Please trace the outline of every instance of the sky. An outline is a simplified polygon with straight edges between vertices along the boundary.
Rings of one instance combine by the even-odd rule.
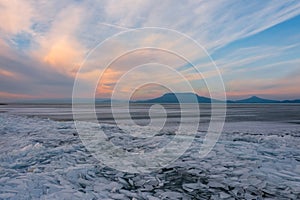
[[[31,0],[0,0],[0,101],[7,101],[21,99],[71,98],[75,78],[87,84],[96,81],[97,85],[95,95],[100,98],[109,98],[119,82],[118,90],[120,94],[132,94],[133,89],[138,89],[138,98],[153,98],[167,91],[163,84],[171,85],[179,92],[184,92],[188,89],[182,85],[182,77],[190,81],[195,92],[203,96],[210,96],[204,81],[213,82],[218,74],[208,57],[213,60],[224,83],[227,99],[240,99],[255,95],[266,98],[279,99],[300,99],[300,1],[264,0],[256,0],[176,1],[145,0],[141,1],[126,0],[120,1],[111,0],[95,1],[67,0],[63,1]],[[173,30],[169,32],[149,32],[145,34],[129,34],[111,39],[117,35],[145,27],[155,27]],[[118,55],[127,50],[138,46],[143,47],[159,46],[165,51],[154,49],[141,49],[120,55],[106,70],[104,65],[112,55]],[[180,51],[194,63],[201,72],[201,76],[195,73],[189,63],[168,51],[168,49]],[[205,50],[196,51],[187,37],[200,44]],[[174,31],[186,37],[179,38]],[[133,71],[133,67],[144,65]],[[174,70],[178,70],[179,74],[174,75]],[[152,82],[153,88],[146,84]],[[104,43],[110,38],[109,43]]]

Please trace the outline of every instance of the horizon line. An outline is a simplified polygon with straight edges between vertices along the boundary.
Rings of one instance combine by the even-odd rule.
[[[21,99],[11,100],[13,99],[7,100],[0,100],[0,106],[1,104],[28,103],[55,103],[53,102],[44,102],[46,101],[61,101],[57,103],[64,103],[62,101],[71,101],[67,103],[72,103],[73,98],[65,97],[61,97],[63,98],[43,98],[25,99]],[[300,96],[299,98],[287,99],[275,99],[263,98],[258,95],[250,95],[248,96],[243,98],[235,99],[226,99],[225,101],[228,103],[231,103],[227,101],[232,101],[232,102],[244,100],[249,99],[254,97],[266,100],[279,101],[279,102],[290,101],[300,100]],[[210,98],[212,97],[202,96],[196,93],[190,92],[174,92],[176,93],[168,92],[170,93],[165,93],[159,96],[151,98],[144,99],[130,100],[130,102],[137,103],[139,103],[136,101],[146,101],[158,98],[163,96],[167,94],[194,94],[200,97],[208,98],[214,101],[216,100],[219,101],[224,101],[224,100],[214,99]],[[122,99],[121,99],[101,98],[95,98],[95,100],[108,101],[126,101],[128,100]],[[79,99],[84,100],[91,99],[91,98],[84,97],[80,98],[76,98]]]

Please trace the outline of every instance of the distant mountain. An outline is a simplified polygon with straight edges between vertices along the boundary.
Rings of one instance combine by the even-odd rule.
[[[203,97],[193,93],[167,93],[157,98],[145,100],[135,101],[137,103],[179,103],[180,100],[180,103],[195,103],[195,98],[198,103],[211,103],[211,101],[216,102],[220,102],[222,101],[211,99],[212,98]]]
[[[297,100],[286,100],[280,102],[282,103],[300,103],[300,99],[295,99]]]
[[[281,103],[281,101],[266,99],[255,96],[252,96],[252,97],[245,99],[233,101],[228,101],[228,103]]]
[[[182,103],[194,103],[194,98],[196,98],[198,103],[209,103],[213,102],[215,103],[219,103],[223,102],[223,101],[197,95],[198,94],[190,93],[167,93],[157,98],[156,98],[145,100],[135,101],[135,103],[179,103],[178,99],[180,99],[181,104]],[[228,100],[227,103],[236,103],[240,104],[245,103],[300,103],[300,99],[296,100],[285,100],[281,101],[277,100],[266,99],[255,96],[246,99],[236,100]]]
[[[266,99],[255,96],[253,96],[251,97],[246,99],[231,101],[233,100],[228,100],[227,103],[300,103],[300,99],[292,100],[281,100],[283,101],[276,100]]]

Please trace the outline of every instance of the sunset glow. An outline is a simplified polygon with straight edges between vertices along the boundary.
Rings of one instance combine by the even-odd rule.
[[[56,1],[43,2],[37,1],[1,1],[0,6],[0,100],[8,100],[28,98],[36,99],[43,98],[71,97],[73,83],[76,76],[87,81],[92,80],[100,80],[95,97],[108,98],[113,90],[116,83],[129,67],[137,66],[142,63],[158,61],[167,63],[185,73],[188,80],[199,85],[196,90],[202,96],[208,95],[201,83],[203,79],[212,78],[218,74],[214,71],[207,68],[205,62],[198,62],[202,55],[194,55],[190,48],[184,41],[174,40],[172,44],[168,43],[154,35],[139,39],[140,44],[148,47],[155,43],[160,43],[167,49],[175,45],[179,46],[186,52],[194,56],[194,61],[199,63],[199,68],[203,70],[201,75],[190,73],[190,67],[183,67],[187,64],[169,55],[152,51],[138,51],[118,60],[117,67],[113,65],[103,73],[103,77],[98,77],[102,72],[104,55],[131,45],[128,39],[109,47],[99,56],[86,61],[90,51],[106,39],[123,31],[146,27],[162,27],[178,31],[192,38],[205,48],[221,72],[227,92],[227,97],[236,99],[253,95],[258,95],[278,99],[292,99],[300,97],[299,79],[300,65],[299,55],[300,51],[300,29],[296,28],[300,22],[300,2],[296,1],[254,1],[247,6],[241,0],[235,3],[227,1],[221,2],[178,3],[158,3],[154,1],[145,1],[138,3],[130,4],[111,1],[97,2],[89,2],[68,0],[63,3]],[[144,98],[154,97],[161,94],[160,90],[153,89],[151,93],[145,93]],[[77,74],[79,67],[86,62],[91,68],[85,68],[84,73]],[[144,74],[139,74],[134,77],[152,76],[150,71]],[[177,84],[181,82],[170,77],[168,81]],[[130,85],[124,85],[123,92],[129,90]],[[169,78],[161,74],[161,80]],[[226,15],[222,15],[228,10],[232,11]],[[174,12],[179,12],[177,16],[173,16]],[[143,98],[142,92],[138,98]],[[45,91],[50,91],[44,96]]]

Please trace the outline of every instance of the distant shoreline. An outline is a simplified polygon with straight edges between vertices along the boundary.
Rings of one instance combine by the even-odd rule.
[[[195,103],[188,103],[182,102],[184,103],[179,103],[157,102],[129,102],[129,104],[136,105],[152,105],[156,104],[167,105],[171,105],[190,104],[209,105],[213,104],[216,105],[220,104],[235,105],[299,105],[300,103],[296,102],[287,102],[269,103],[260,102],[256,103],[247,103],[223,102],[225,103],[219,102],[215,102],[209,103],[205,102]],[[9,103],[0,103],[0,106],[19,105],[29,105],[27,106],[33,105],[31,106],[38,105],[68,105],[72,106],[72,103],[62,103],[54,102],[56,103],[48,102],[13,102]],[[109,102],[98,102],[93,105],[111,105],[111,103]],[[114,105],[124,105],[128,103],[126,102],[116,102],[118,103],[114,103]],[[89,103],[78,103],[81,105],[92,105]]]
[[[196,104],[255,104],[300,104],[300,99],[286,100],[280,100],[266,99],[256,96],[252,96],[248,98],[244,99],[234,100],[227,99],[221,100],[203,96],[199,96],[198,94],[192,93],[166,93],[161,96],[152,99],[140,100],[132,100],[128,103],[133,104]],[[98,105],[102,104],[104,105],[113,103],[116,104],[123,104],[129,101],[115,99],[103,99],[99,98],[91,99],[83,98],[75,99],[71,99],[64,98],[66,99],[43,99],[21,100],[9,101],[0,103],[0,105],[17,104],[42,104],[46,105],[48,104],[59,105],[57,104],[66,105],[74,103],[77,104],[89,104],[94,103]]]

